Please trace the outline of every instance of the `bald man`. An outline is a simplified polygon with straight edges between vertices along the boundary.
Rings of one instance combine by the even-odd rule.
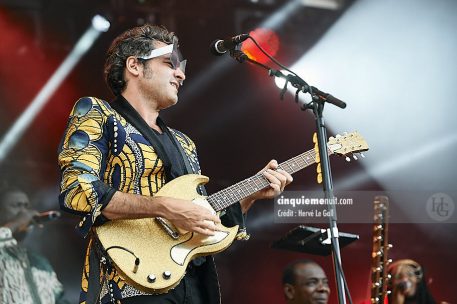
[[[303,259],[302,260],[298,260],[288,265],[283,272],[283,289],[287,304],[327,304],[328,302],[330,291],[327,277],[323,269],[315,262],[311,260]]]

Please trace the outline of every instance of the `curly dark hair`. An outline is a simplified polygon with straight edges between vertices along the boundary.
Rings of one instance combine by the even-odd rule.
[[[125,89],[127,84],[124,75],[124,70],[126,63],[126,59],[131,56],[143,56],[149,54],[154,47],[153,41],[159,41],[170,44],[178,40],[173,32],[169,32],[165,27],[147,24],[145,25],[133,28],[124,32],[113,41],[107,52],[104,70],[105,80],[108,85],[115,96],[120,95]]]

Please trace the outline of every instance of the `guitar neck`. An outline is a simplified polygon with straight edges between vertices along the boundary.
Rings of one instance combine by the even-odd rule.
[[[260,190],[261,190],[269,186],[268,180],[260,173],[255,175],[217,192],[209,196],[207,199],[216,212],[220,211]],[[292,174],[301,170],[315,163],[316,163],[316,154],[314,148],[286,161],[278,165],[278,168]],[[329,154],[333,153],[330,150]]]

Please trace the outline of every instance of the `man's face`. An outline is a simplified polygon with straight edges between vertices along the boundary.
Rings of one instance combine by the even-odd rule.
[[[328,280],[324,271],[319,265],[312,263],[305,264],[297,264],[295,267],[295,283],[291,285],[286,283],[285,289],[290,288],[288,293],[286,290],[286,295],[290,301],[288,303],[305,304],[326,304],[328,301],[330,290],[328,284]]]
[[[0,203],[0,224],[6,223],[10,221],[17,216],[20,212],[30,208],[30,202],[28,196],[24,193],[20,191],[14,191],[5,194],[2,199]]]
[[[180,68],[174,68],[170,58],[170,54],[166,54],[159,57],[150,59],[144,62],[143,70],[140,76],[139,88],[140,92],[150,100],[154,101],[158,106],[159,110],[164,109],[177,103],[178,97],[177,95],[180,85],[185,78],[184,74]],[[155,42],[155,48],[159,48],[167,45],[162,42]]]

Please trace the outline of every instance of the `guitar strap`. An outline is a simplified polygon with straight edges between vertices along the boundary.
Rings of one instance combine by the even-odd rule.
[[[101,251],[98,239],[94,236],[92,247],[90,251],[89,260],[89,281],[88,288],[86,296],[86,303],[90,304],[94,304],[99,302],[102,285],[107,283],[105,282],[106,278],[104,274],[103,278],[103,282],[100,281],[100,273],[101,269],[100,264],[103,257],[108,257],[107,254],[102,254],[102,249]]]

